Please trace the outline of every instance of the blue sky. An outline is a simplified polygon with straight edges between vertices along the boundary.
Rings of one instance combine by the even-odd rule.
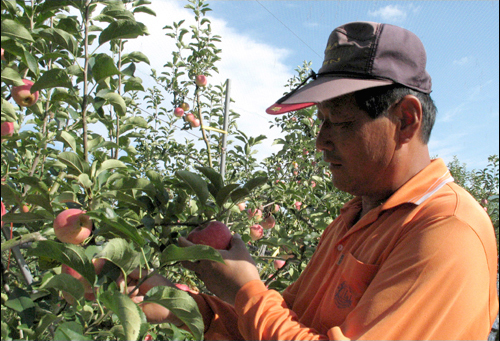
[[[317,72],[323,60],[323,52],[330,32],[337,26],[352,21],[375,21],[388,23],[404,27],[418,35],[426,47],[428,60],[427,69],[433,80],[433,98],[438,108],[438,116],[429,146],[432,155],[444,158],[446,162],[451,161],[454,155],[471,170],[486,167],[488,155],[499,154],[499,1],[250,1],[209,1],[209,6],[213,11],[209,13],[213,33],[221,36],[222,60],[219,65],[220,72],[211,79],[211,83],[219,83],[230,77],[232,84],[233,110],[241,114],[240,128],[251,135],[266,134],[270,138],[260,149],[261,157],[277,149],[271,145],[273,138],[279,137],[279,132],[266,130],[266,124],[271,118],[264,113],[265,108],[281,97],[286,81],[295,74],[294,69],[305,61],[312,61],[312,66]],[[129,44],[129,48],[141,49],[151,60],[151,67],[160,70],[167,59],[170,44],[160,27],[191,16],[190,12],[182,8],[188,2],[177,0],[154,0],[152,6],[157,14],[155,18],[148,16],[137,18],[148,26],[151,36]],[[150,72],[144,70],[143,77]]]

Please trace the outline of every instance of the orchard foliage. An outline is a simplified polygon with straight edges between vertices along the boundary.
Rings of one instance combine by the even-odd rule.
[[[180,18],[164,27],[165,39],[173,39],[176,49],[165,54],[168,59],[160,71],[153,69],[147,80],[155,86],[144,88],[144,79],[136,73],[138,65],[151,63],[141,51],[127,51],[127,42],[148,35],[147,25],[136,20],[137,12],[156,17],[148,1],[15,1],[1,0],[2,40],[1,84],[2,116],[1,185],[2,201],[2,339],[59,340],[86,340],[201,339],[204,326],[195,302],[187,292],[160,286],[147,293],[146,300],[170,308],[189,327],[190,333],[168,324],[152,325],[122,285],[137,267],[163,274],[174,282],[188,285],[192,291],[207,291],[194,275],[178,265],[179,261],[205,259],[221,261],[217,252],[206,245],[183,249],[176,246],[176,238],[209,221],[222,221],[242,236],[257,261],[261,276],[271,288],[281,290],[296,279],[314,251],[323,230],[337,215],[350,196],[334,189],[321,156],[315,149],[314,140],[319,128],[314,107],[276,117],[272,123],[282,129],[283,137],[274,142],[283,148],[258,165],[255,148],[266,136],[251,137],[237,127],[239,113],[230,111],[224,128],[226,84],[211,84],[211,78],[218,70],[220,36],[213,33],[207,13],[211,10],[203,0],[186,0],[186,6],[192,13],[193,18]],[[494,156],[485,170],[468,172],[457,161],[451,164],[453,174],[479,201],[483,199],[498,231],[498,156]],[[72,208],[84,210],[93,223],[92,234],[81,245],[62,243],[55,237],[53,224],[59,213]],[[11,94],[13,87],[23,85],[23,78],[33,81],[31,92],[38,92],[38,101],[32,106],[19,106]],[[305,62],[286,86],[292,89],[307,76],[311,65]],[[260,239],[252,240],[249,226],[266,226]],[[188,112],[201,121],[196,128],[185,119]],[[208,85],[201,87],[194,82],[199,74],[207,77]],[[193,138],[179,141],[179,130],[188,131]],[[226,156],[224,177],[220,172],[223,152]],[[173,111],[182,106],[185,116],[175,116]],[[285,261],[283,267],[274,266],[274,260]],[[223,135],[227,136],[227,145],[223,149]]]

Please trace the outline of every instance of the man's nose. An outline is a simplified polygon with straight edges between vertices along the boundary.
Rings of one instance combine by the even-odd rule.
[[[333,149],[333,145],[332,141],[327,137],[329,136],[328,131],[324,128],[324,124],[323,123],[320,127],[318,134],[316,138],[316,149],[319,151],[324,151]]]

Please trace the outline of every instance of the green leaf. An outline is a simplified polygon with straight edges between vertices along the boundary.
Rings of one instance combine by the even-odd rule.
[[[257,177],[249,180],[243,187],[249,190],[250,191],[267,183],[268,178],[265,176],[261,176],[263,177]]]
[[[126,119],[126,122],[127,124],[131,124],[139,128],[142,128],[147,129],[149,126],[147,122],[143,117],[139,116],[131,116]]]
[[[229,184],[221,189],[218,193],[216,197],[216,202],[219,207],[222,207],[227,201],[231,195],[239,186],[238,184]]]
[[[186,183],[196,195],[202,204],[206,204],[205,203],[209,196],[209,193],[207,183],[198,175],[188,171],[177,171],[176,176]]]
[[[12,104],[3,98],[1,100],[1,109],[2,117],[1,121],[14,122],[18,119],[17,118],[16,112]]]
[[[99,96],[107,101],[108,101],[108,103],[112,105],[116,112],[121,116],[125,115],[126,114],[126,110],[127,108],[124,100],[123,97],[118,94],[113,92],[111,92],[104,94],[100,94]]]
[[[23,40],[30,42],[34,42],[33,38],[27,29],[22,25],[10,19],[2,19],[1,24],[1,32],[2,36],[7,36]]]
[[[235,190],[229,195],[231,196],[231,200],[235,203],[239,203],[240,200],[246,197],[250,194],[250,191],[246,188],[239,188]]]
[[[148,35],[147,29],[144,24],[128,19],[120,19],[113,22],[106,28],[102,31],[99,37],[99,46],[113,39],[121,39],[136,38],[142,35]]]
[[[218,192],[223,186],[223,181],[222,177],[217,171],[212,168],[208,167],[203,167],[195,166],[196,169],[206,176],[215,187]]]
[[[32,85],[31,92],[33,93],[40,90],[50,88],[61,87],[72,88],[72,84],[70,79],[65,70],[56,68],[45,71],[39,79]]]
[[[83,173],[78,176],[78,179],[81,185],[85,188],[90,189],[92,186],[92,182],[90,179],[88,174],[84,173]]]
[[[133,189],[141,190],[146,192],[150,192],[155,193],[155,188],[148,179],[140,178],[134,179],[136,178],[128,178],[126,179],[119,179],[113,182],[110,188],[116,190],[125,191]]]
[[[115,238],[110,240],[105,244],[104,249],[95,256],[97,258],[104,258],[110,261],[122,269],[125,274],[129,274],[130,273],[141,264],[141,253],[135,250],[132,244],[121,238]]]
[[[56,28],[47,28],[38,32],[38,34],[46,40],[53,42],[58,45],[65,49],[75,56],[78,51],[78,44],[76,40],[73,35],[67,32],[62,29]]]
[[[17,71],[9,67],[5,67],[3,71],[2,69],[1,76],[1,80],[7,84],[9,85],[18,86],[23,86],[24,84],[21,77]]]
[[[145,322],[143,313],[136,303],[133,302],[128,296],[116,291],[106,291],[100,295],[99,299],[106,307],[116,314],[124,329],[125,336],[125,340],[137,340],[141,331],[141,325]]]
[[[83,327],[80,323],[73,321],[64,321],[59,325],[54,334],[54,340],[63,341],[72,341],[76,340],[81,341],[91,341],[92,339],[88,337],[83,335],[84,333]]]
[[[2,217],[2,221],[5,223],[26,223],[40,221],[48,219],[45,216],[34,213],[28,212],[30,213],[15,213],[9,212]]]
[[[25,50],[23,54],[23,62],[28,66],[29,70],[33,72],[34,74],[38,76],[40,72],[38,66],[37,60],[34,58],[32,54]]]
[[[58,135],[57,134],[56,140],[64,143],[68,146],[76,153],[77,151],[77,147],[75,137],[70,132],[63,130],[61,130]]]
[[[186,247],[179,247],[173,244],[171,244],[165,248],[161,255],[161,263],[182,261],[186,261],[209,260],[224,263],[223,259],[218,251],[211,247],[206,245],[197,245]]]
[[[101,229],[105,231],[107,230],[112,233],[116,234],[121,237],[127,237],[142,247],[146,243],[143,237],[138,233],[137,228],[129,223],[124,219],[117,216],[111,219],[103,215],[102,212],[94,212],[96,211],[87,213],[89,216],[94,217],[101,222]]]
[[[130,62],[143,62],[149,65],[151,63],[150,62],[147,56],[141,52],[137,51],[135,51],[128,54],[126,54],[123,56],[122,57],[122,64],[124,64]]]
[[[113,58],[105,54],[97,54],[95,57],[95,62],[92,68],[92,74],[96,82],[99,82],[113,75],[120,74],[120,71],[115,66]]]
[[[34,242],[32,248],[28,250],[28,254],[33,255],[31,256],[45,257],[53,259],[70,267],[80,274],[92,284],[94,284],[96,276],[95,273],[95,269],[90,259],[86,256],[84,247],[77,245],[62,243],[50,240],[43,241]]]
[[[72,152],[63,152],[58,155],[58,159],[63,163],[70,167],[78,172],[78,175],[82,173],[88,173],[89,171],[89,165],[82,160],[78,155]]]
[[[131,12],[135,13],[140,12],[146,13],[151,15],[156,16],[156,13],[151,9],[147,7],[143,6],[139,7],[137,7]]]
[[[144,91],[144,88],[142,84],[142,79],[137,77],[130,77],[125,81],[124,92],[133,91]]]
[[[26,202],[31,204],[35,206],[39,206],[43,208],[52,214],[54,213],[48,193],[47,192],[43,194],[31,194],[27,195],[26,200]]]
[[[199,310],[196,302],[187,292],[170,287],[164,286],[157,286],[150,290],[145,297],[144,302],[152,302],[163,306],[168,309],[182,321],[190,330],[195,340],[202,340],[203,338],[204,326],[203,319]]]
[[[40,289],[44,289],[53,288],[60,291],[64,291],[68,293],[72,296],[77,300],[80,300],[83,296],[85,290],[82,283],[74,277],[70,275],[65,273],[60,274],[56,275],[51,278],[40,287]]]
[[[99,176],[99,174],[106,170],[120,168],[127,168],[127,166],[121,161],[114,159],[108,159],[101,163],[100,167],[99,168],[96,172],[95,177]]]
[[[26,291],[22,289],[17,287],[13,287],[8,299],[4,304],[7,307],[19,313],[21,318],[21,322],[26,324],[31,327],[35,319],[35,304]]]

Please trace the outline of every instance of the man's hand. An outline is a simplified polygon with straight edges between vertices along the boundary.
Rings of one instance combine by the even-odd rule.
[[[225,262],[225,264],[213,261],[182,262],[183,266],[195,272],[211,292],[223,300],[233,305],[235,301],[236,295],[242,286],[253,280],[260,280],[260,276],[253,260],[240,236],[236,233],[232,238],[229,250],[218,250]],[[179,237],[179,245],[185,247],[194,245],[183,237]]]
[[[133,291],[142,278],[147,275],[146,270],[138,268],[128,275],[127,291],[128,293],[133,292],[130,296],[133,301],[139,304],[146,316],[149,323],[163,323],[168,322],[180,327],[184,323],[179,319],[169,310],[158,304],[146,302],[142,303],[147,292],[154,287],[159,286],[166,286],[175,287],[173,283],[166,278],[158,274],[154,274],[142,283],[137,290]]]

